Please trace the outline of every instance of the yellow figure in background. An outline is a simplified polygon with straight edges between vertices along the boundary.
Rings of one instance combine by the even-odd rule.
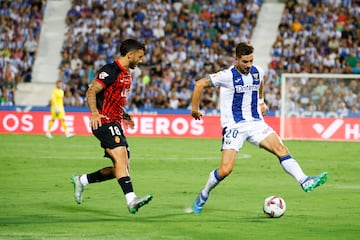
[[[58,119],[60,122],[65,132],[65,136],[67,137],[71,137],[74,135],[70,133],[69,134],[65,120],[64,97],[64,92],[62,88],[62,82],[63,81],[59,80],[56,83],[56,88],[52,90],[50,103],[51,105],[51,120],[49,120],[47,134],[46,132],[46,137],[51,138],[52,138],[51,131],[51,129],[53,125],[55,120]]]

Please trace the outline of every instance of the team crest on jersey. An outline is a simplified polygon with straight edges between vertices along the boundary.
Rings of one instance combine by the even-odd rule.
[[[116,143],[120,143],[121,140],[119,136],[115,136],[114,140]]]
[[[252,74],[253,79],[256,81],[260,80],[259,79],[259,74],[257,73],[253,73],[255,74]]]
[[[225,140],[225,144],[231,144],[231,140],[227,139],[229,140]]]
[[[101,72],[99,75],[99,79],[105,79],[108,75],[109,77],[109,74],[105,72]]]

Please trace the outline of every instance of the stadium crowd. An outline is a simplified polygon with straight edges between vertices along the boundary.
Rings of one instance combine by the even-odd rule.
[[[31,74],[36,55],[43,17],[46,4],[46,1],[42,0],[14,0],[12,1],[0,1],[0,105],[15,105],[14,99],[16,91],[16,85],[20,82],[31,82]]]
[[[114,0],[100,1],[80,1],[74,1],[66,16],[67,30],[62,52],[64,58],[60,64],[60,77],[66,85],[66,91],[69,98],[77,93],[81,100],[85,97],[83,89],[94,79],[94,74],[99,67],[114,60],[121,39],[132,38],[138,39],[146,44],[147,52],[143,66],[134,72],[134,87],[129,100],[129,105],[134,108],[188,108],[190,101],[192,89],[196,75],[220,69],[234,60],[223,56],[232,55],[233,47],[238,41],[249,41],[258,16],[262,1],[215,1],[211,3],[203,3],[199,1],[139,1],[118,1]],[[204,97],[202,108],[217,108],[217,95],[207,93]],[[84,100],[76,101],[75,105],[82,105]]]
[[[65,88],[65,106],[84,106],[86,89],[93,79],[97,70],[106,63],[112,62],[116,56],[121,40],[129,37],[138,39],[146,44],[147,48],[146,58],[142,67],[134,71],[134,87],[128,102],[130,107],[147,109],[156,108],[189,108],[192,88],[196,77],[219,70],[233,63],[233,46],[240,41],[250,41],[263,0],[216,0],[207,2],[194,0],[180,1],[159,0],[150,2],[142,0],[74,0],[66,16],[66,28],[65,38],[61,53],[62,59],[59,65],[59,79],[63,81]],[[317,1],[313,0],[287,1],[278,30],[278,35],[272,46],[271,58],[266,75],[265,97],[269,107],[273,110],[280,109],[280,77],[282,73],[360,73],[360,28],[359,24],[360,6],[358,1],[340,0]],[[291,109],[306,110],[341,110],[340,106],[345,106],[346,111],[359,111],[359,81],[334,80],[330,86],[319,79],[302,79],[291,79],[291,89],[288,89],[291,101]],[[23,49],[23,57],[30,66],[26,71],[18,71],[19,75],[14,82],[31,80],[31,64],[36,53],[28,49],[23,42],[19,49]],[[7,14],[5,9],[21,9],[15,4],[25,1],[17,0],[7,4],[0,10],[2,26],[9,26],[10,22],[17,22],[12,14]],[[204,92],[201,109],[217,109],[218,93]],[[32,8],[30,18],[41,25],[42,14],[44,6],[39,6]],[[37,28],[26,34],[26,40],[31,41],[31,34],[37,41],[39,31]],[[28,0],[24,2],[36,4],[44,1]],[[7,41],[1,40],[2,47],[8,47]]]
[[[333,1],[313,1],[288,1],[284,10],[278,29],[278,36],[272,46],[271,55],[272,59],[268,66],[266,86],[266,98],[271,109],[280,109],[280,77],[282,73],[317,73],[340,74],[360,74],[360,2],[343,0]],[[329,111],[341,113],[360,111],[360,80],[333,79],[329,83],[328,79],[314,79],[294,78],[289,81],[287,92],[290,100],[288,108],[295,111]]]

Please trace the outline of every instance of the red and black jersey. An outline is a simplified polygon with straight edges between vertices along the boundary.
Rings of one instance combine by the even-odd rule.
[[[122,116],[123,112],[123,107],[125,106],[127,97],[130,91],[132,80],[130,71],[122,66],[118,60],[117,60],[112,63],[104,65],[98,72],[96,79],[96,81],[102,85],[104,89],[96,95],[97,107],[99,113],[106,116],[106,118],[102,118],[102,124],[113,122],[121,123]]]

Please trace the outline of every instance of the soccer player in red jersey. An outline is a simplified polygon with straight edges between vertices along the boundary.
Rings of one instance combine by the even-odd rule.
[[[85,186],[92,183],[101,182],[115,178],[122,189],[126,199],[129,212],[133,214],[137,212],[139,208],[146,204],[152,199],[152,195],[147,195],[143,197],[138,197],[134,192],[129,172],[129,152],[127,140],[123,133],[122,124],[122,120],[130,128],[134,128],[134,122],[131,117],[124,110],[127,98],[132,82],[131,74],[129,70],[134,68],[141,62],[145,52],[145,46],[136,40],[132,39],[127,39],[122,42],[120,46],[120,57],[113,62],[100,68],[96,77],[87,92],[87,103],[91,113],[91,117],[90,121],[92,132],[100,142],[106,156],[112,160],[113,166],[103,168],[92,173],[72,176],[72,182],[74,186],[74,195],[77,203],[81,205],[82,199],[82,194]]]

